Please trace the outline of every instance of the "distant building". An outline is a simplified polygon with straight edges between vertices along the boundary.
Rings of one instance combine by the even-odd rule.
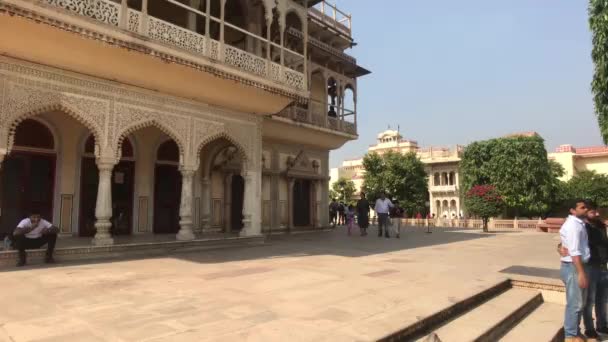
[[[405,139],[396,130],[387,130],[377,135],[377,143],[369,146],[368,152],[375,152],[381,155],[389,151],[394,151],[404,153],[415,152],[425,165],[426,172],[429,176],[429,211],[437,217],[447,217],[458,216],[462,211],[459,193],[459,179],[458,168],[462,152],[464,147],[459,145],[452,149],[445,147],[436,147],[420,148],[417,141]],[[361,192],[365,170],[363,166],[363,158],[344,160],[341,166],[330,170],[330,186],[340,178],[345,178],[353,181],[358,192]]]
[[[560,178],[565,181],[569,180],[579,172],[589,170],[604,174],[608,174],[608,146],[603,146],[581,147],[577,148],[571,145],[561,145],[552,153],[547,154],[549,158],[561,164],[565,171],[564,177]]]

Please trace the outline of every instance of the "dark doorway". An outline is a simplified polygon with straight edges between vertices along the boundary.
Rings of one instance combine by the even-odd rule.
[[[298,227],[309,226],[311,225],[310,219],[311,215],[311,180],[306,180],[299,179],[295,180],[293,192],[293,222],[294,226]]]
[[[243,218],[244,196],[244,180],[242,176],[238,175],[234,175],[232,178],[231,193],[231,231],[238,231],[242,230],[243,226]]]
[[[181,175],[176,165],[171,165],[157,164],[155,170],[154,216],[154,233],[159,234],[176,234],[179,230],[179,214],[182,180]]]
[[[0,218],[0,233],[11,233],[15,228],[20,220],[28,216],[30,210],[39,210],[44,219],[52,221],[53,217],[53,203],[55,168],[55,155],[40,154],[25,152],[15,152],[10,154],[4,162],[2,170],[2,214]]]

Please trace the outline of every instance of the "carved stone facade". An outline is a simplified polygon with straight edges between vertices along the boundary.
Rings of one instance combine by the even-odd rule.
[[[0,58],[0,161],[13,152],[16,129],[21,121],[49,112],[61,112],[85,126],[95,140],[95,156],[100,174],[96,214],[98,219],[96,225],[98,235],[94,242],[100,244],[113,243],[109,233],[112,200],[110,194],[112,168],[119,162],[122,143],[127,136],[146,127],[155,127],[175,142],[179,150],[179,169],[182,175],[182,187],[180,211],[180,232],[177,238],[192,239],[193,224],[198,228],[199,222],[193,222],[194,210],[193,178],[199,167],[202,148],[218,139],[224,139],[235,147],[243,161],[242,172],[245,179],[245,228],[242,235],[260,235],[260,209],[262,142],[262,120],[256,116],[233,112],[186,100],[100,80],[8,58]]]

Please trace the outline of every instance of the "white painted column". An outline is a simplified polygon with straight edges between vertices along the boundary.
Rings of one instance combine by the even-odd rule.
[[[244,173],[245,186],[243,214],[244,217],[243,222],[244,226],[240,234],[242,236],[258,236],[262,234],[261,227],[261,192],[262,174],[261,170],[246,170]]]
[[[140,33],[143,35],[147,36],[148,34],[148,26],[149,28],[148,22],[149,18],[148,17],[148,0],[142,0],[142,11],[140,27]]]
[[[111,245],[114,243],[113,239],[110,233],[110,229],[112,225],[110,221],[112,214],[112,201],[111,180],[113,167],[115,166],[115,161],[106,161],[98,159],[96,162],[99,172],[99,178],[95,212],[96,218],[95,226],[96,232],[91,244],[98,246]]]
[[[203,232],[209,231],[211,228],[211,207],[212,203],[211,194],[211,183],[209,178],[203,178],[201,185],[202,186],[201,191],[201,199],[202,211],[201,216],[202,226]]]
[[[176,236],[176,239],[181,241],[194,240],[195,236],[193,232],[193,212],[192,208],[193,196],[193,177],[196,170],[182,168],[180,171],[182,175],[182,183],[180,205],[180,222],[179,220],[180,229]]]
[[[120,16],[119,21],[119,27],[123,29],[127,29],[128,23],[128,7],[127,0],[121,0]]]

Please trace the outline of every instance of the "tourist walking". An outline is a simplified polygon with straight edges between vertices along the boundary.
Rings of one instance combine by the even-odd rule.
[[[588,280],[588,287],[585,308],[583,314],[583,320],[585,328],[584,335],[588,338],[598,338],[598,332],[603,333],[608,333],[608,324],[606,312],[606,307],[608,304],[608,272],[607,268],[608,258],[608,236],[606,230],[606,226],[602,220],[597,210],[597,206],[593,203],[588,203],[588,212],[585,221],[585,226],[588,236],[590,252]],[[568,256],[570,251],[562,246],[560,252],[562,256]],[[596,320],[594,327],[593,312],[594,307]]]
[[[587,263],[590,257],[590,251],[588,243],[588,237],[583,220],[587,214],[587,203],[583,200],[575,200],[570,206],[570,215],[560,229],[560,237],[562,245],[568,250],[568,256],[561,257],[561,264],[560,275],[562,280],[565,285],[566,295],[566,304],[564,321],[565,341],[584,341],[579,337],[580,333],[579,325],[586,299],[588,283],[588,270]]]
[[[361,197],[358,201],[356,205],[357,215],[357,221],[361,232],[361,236],[367,236],[367,229],[369,226],[369,216],[370,204],[366,198],[366,194],[362,192],[360,196]]]
[[[338,204],[338,225],[345,225],[345,216],[346,206],[343,201]]]
[[[330,218],[332,226],[335,227],[337,223],[337,219],[339,203],[335,200],[337,199],[332,199],[332,201],[330,204],[329,208],[330,214]]]
[[[355,208],[353,205],[349,205],[346,210],[345,214],[347,222],[346,221],[347,227],[347,231],[349,236],[352,235],[352,231],[354,226],[355,216]]]
[[[380,196],[376,201],[374,209],[378,218],[378,237],[382,237],[382,233],[384,228],[384,234],[386,238],[390,238],[388,229],[389,219],[389,214],[390,208],[394,207],[393,203],[387,198],[385,193],[381,191]]]
[[[401,219],[404,218],[404,211],[399,205],[397,201],[395,201],[393,207],[390,211],[389,209],[391,219],[391,225],[395,234],[396,238],[400,238]]]

